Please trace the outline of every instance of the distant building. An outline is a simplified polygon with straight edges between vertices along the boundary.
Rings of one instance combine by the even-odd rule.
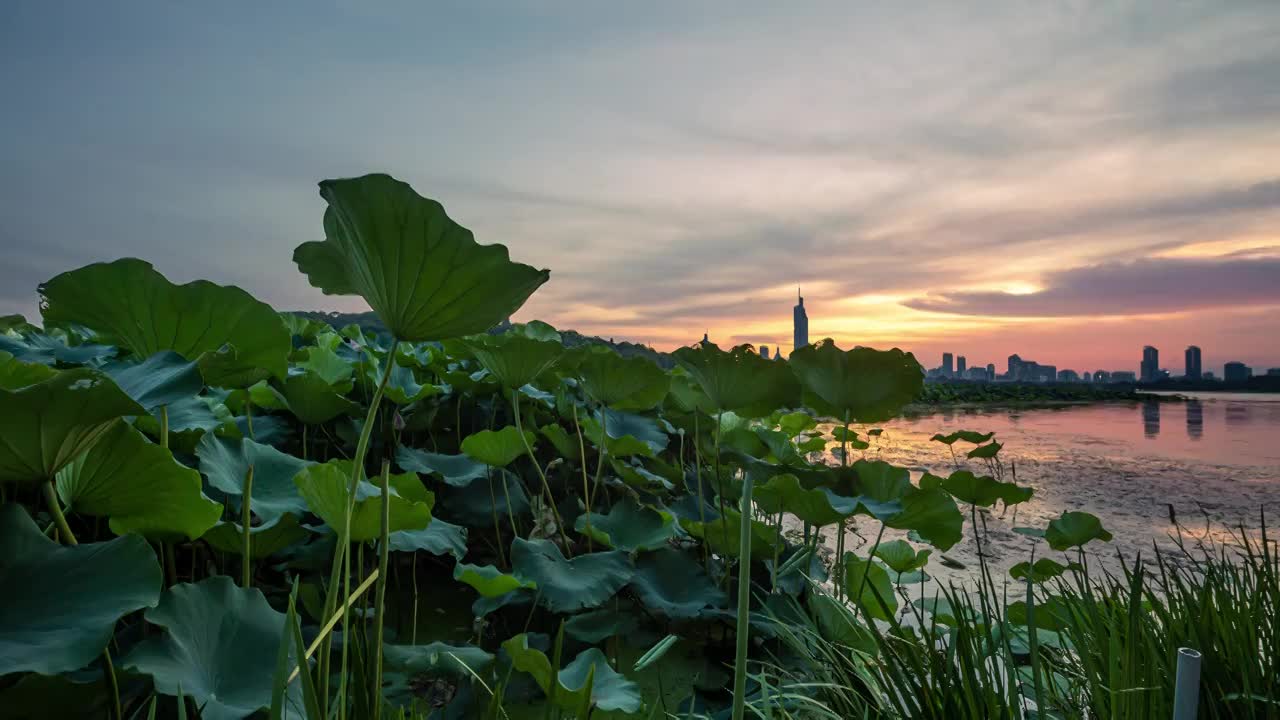
[[[761,345],[759,349],[760,356],[765,359],[769,359],[770,355],[770,351],[769,346],[765,345]]]
[[[996,378],[996,369],[994,363],[989,363],[986,367],[986,378],[988,382],[994,382]]]
[[[1013,354],[1007,358],[1007,376],[1009,380],[1018,380],[1020,375],[1023,362],[1018,354]]]
[[[1075,371],[1070,369],[1063,369],[1057,373],[1057,380],[1060,382],[1080,382],[1081,379],[1079,374]]]
[[[1185,355],[1185,378],[1192,380],[1199,380],[1202,376],[1201,348],[1193,345],[1186,348]]]
[[[1213,381],[1217,379],[1215,374],[1211,371],[1204,371],[1202,375],[1202,380]]]
[[[1252,369],[1240,361],[1227,362],[1224,366],[1224,382],[1243,382],[1248,380],[1252,375]]]
[[[954,374],[953,357],[952,353],[944,352],[942,358],[941,373],[946,377],[952,377]]]
[[[1111,382],[1111,373],[1104,370],[1096,370],[1093,374],[1093,382],[1098,383],[1106,383]]]
[[[1266,372],[1266,377],[1276,377],[1280,376],[1280,368],[1269,368]]]
[[[961,376],[965,375],[967,368],[967,360],[965,356],[959,356],[956,361],[956,373]]]
[[[1082,382],[1089,383],[1093,383],[1093,377],[1090,372],[1086,371],[1081,376]]]
[[[985,368],[977,367],[967,368],[962,377],[967,380],[978,382],[987,382],[987,372]]]
[[[809,344],[808,333],[808,320],[807,313],[803,304],[803,299],[798,288],[797,294],[798,298],[798,302],[793,309],[793,352],[797,349],[807,346]]]
[[[1131,383],[1136,382],[1137,378],[1134,372],[1130,371],[1114,371],[1110,373],[1110,381],[1114,383]]]
[[[1142,381],[1147,382],[1153,381],[1158,378],[1159,366],[1159,354],[1157,348],[1150,346],[1143,347],[1143,357],[1140,367],[1140,377]]]

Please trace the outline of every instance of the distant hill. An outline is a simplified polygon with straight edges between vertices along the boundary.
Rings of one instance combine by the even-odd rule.
[[[596,336],[587,336],[572,330],[559,329],[565,347],[575,347],[588,344],[608,346],[624,356],[641,356],[666,369],[674,367],[674,361],[669,354],[656,351],[646,345],[624,341],[618,342]],[[389,334],[387,329],[374,312],[348,313],[314,311],[291,311],[292,315],[327,323],[337,330],[351,324],[359,326],[366,333],[378,335]],[[499,333],[504,331],[509,324],[505,323],[494,328],[490,332]]]

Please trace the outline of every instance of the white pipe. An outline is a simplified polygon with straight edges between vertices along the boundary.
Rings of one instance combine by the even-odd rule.
[[[1179,649],[1176,675],[1173,720],[1196,720],[1198,711],[1198,700],[1201,660],[1202,655],[1199,651],[1185,647]]]

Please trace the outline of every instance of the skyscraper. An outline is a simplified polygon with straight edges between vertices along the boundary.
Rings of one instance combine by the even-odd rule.
[[[759,349],[759,353],[761,357],[765,359],[769,359],[770,355],[769,346],[765,345],[761,345]]]
[[[1150,382],[1158,379],[1159,373],[1159,356],[1157,348],[1150,346],[1143,347],[1143,358],[1140,367],[1140,380],[1144,382]]]
[[[967,360],[965,356],[959,356],[956,360],[956,374],[959,376],[963,376],[965,374],[967,367]]]
[[[948,352],[942,354],[942,367],[941,365],[942,374],[947,377],[951,377],[954,375],[953,358],[953,354]]]
[[[793,351],[809,344],[808,333],[808,319],[806,311],[803,304],[803,298],[798,287],[797,292],[798,302],[793,309]]]
[[[1223,376],[1225,382],[1246,382],[1252,375],[1252,368],[1239,361],[1233,361],[1225,364]]]
[[[1202,375],[1201,350],[1198,346],[1188,346],[1185,352],[1185,375],[1188,379],[1195,380],[1201,379]]]

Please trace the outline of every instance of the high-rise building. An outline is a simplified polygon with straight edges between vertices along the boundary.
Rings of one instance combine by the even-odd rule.
[[[1064,369],[1057,372],[1057,380],[1060,382],[1081,382],[1081,377],[1076,371],[1069,369]]]
[[[798,287],[798,302],[793,309],[793,351],[809,344],[808,333],[808,317],[803,303],[803,299]]]
[[[1185,375],[1187,379],[1193,380],[1197,380],[1201,379],[1202,373],[1201,350],[1198,346],[1188,346],[1185,352]]]
[[[952,353],[946,352],[942,354],[942,361],[941,372],[946,377],[950,377],[954,376],[953,356]]]
[[[1252,368],[1241,362],[1233,361],[1225,364],[1223,374],[1225,382],[1243,382],[1248,380],[1252,375]]]
[[[1103,370],[1098,370],[1093,373],[1093,381],[1097,383],[1107,383],[1112,381],[1110,372]]]
[[[1021,369],[1023,362],[1018,354],[1013,354],[1007,358],[1007,375],[1010,380],[1016,380],[1020,379]]]
[[[986,367],[986,379],[990,382],[994,382],[996,375],[996,369],[994,363],[989,363]]]
[[[965,356],[962,355],[957,357],[956,362],[956,374],[960,376],[964,376],[967,368],[967,360]]]
[[[1140,372],[1139,377],[1142,382],[1150,382],[1158,379],[1159,373],[1159,354],[1157,348],[1150,346],[1143,347],[1143,358],[1140,367]]]
[[[760,356],[764,359],[769,359],[770,353],[769,346],[765,345],[761,345],[759,349]]]

